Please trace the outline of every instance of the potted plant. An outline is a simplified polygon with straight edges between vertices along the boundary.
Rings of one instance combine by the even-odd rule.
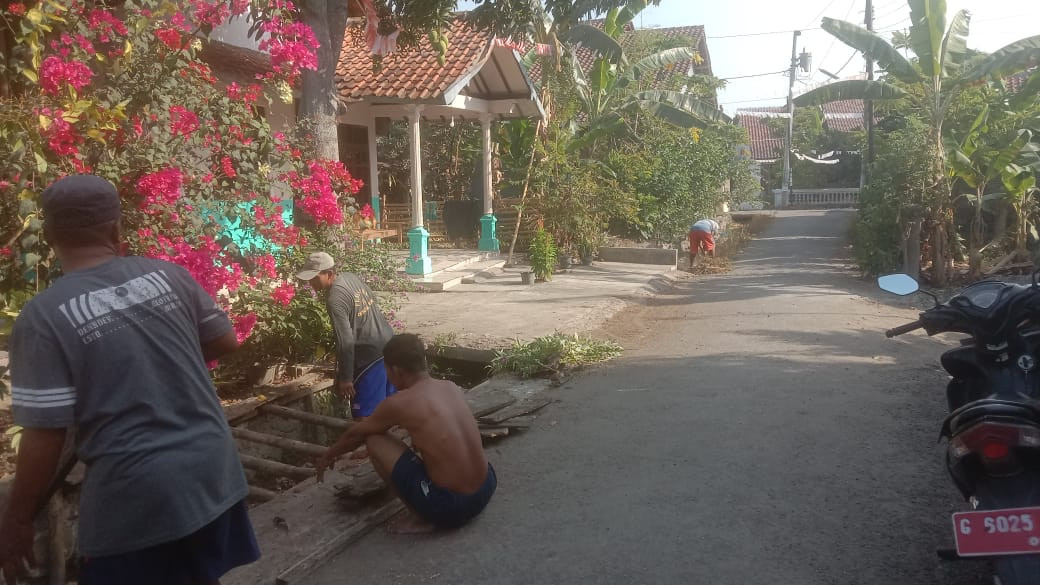
[[[557,248],[552,238],[545,229],[540,227],[531,242],[529,253],[529,258],[535,278],[547,281],[551,280],[557,261]]]
[[[570,269],[572,267],[574,256],[574,246],[567,244],[558,246],[559,267],[564,270]]]
[[[594,235],[587,235],[582,238],[578,245],[578,253],[582,266],[588,266],[592,265],[595,256],[602,242],[602,235],[598,233]]]

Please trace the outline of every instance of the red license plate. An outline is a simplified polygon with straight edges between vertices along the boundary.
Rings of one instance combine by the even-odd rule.
[[[989,556],[1023,554],[1040,554],[1040,507],[1009,509],[953,513],[954,532],[957,551],[960,556]]]

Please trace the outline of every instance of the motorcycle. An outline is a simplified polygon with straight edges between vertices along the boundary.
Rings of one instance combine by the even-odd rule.
[[[954,551],[938,551],[943,559],[988,558],[995,564],[998,585],[1040,584],[1040,366],[1040,286],[1034,273],[1031,286],[988,281],[972,284],[942,304],[933,293],[921,290],[917,282],[905,273],[880,277],[877,282],[882,289],[902,296],[921,291],[935,299],[935,306],[922,312],[917,321],[886,331],[889,338],[923,328],[929,336],[947,332],[967,334],[958,347],[944,352],[940,362],[950,376],[946,391],[949,413],[941,427],[941,438],[947,439],[946,466],[954,483],[973,509],[953,514]]]

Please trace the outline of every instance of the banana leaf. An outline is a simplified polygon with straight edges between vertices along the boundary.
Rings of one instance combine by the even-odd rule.
[[[901,53],[882,37],[860,26],[844,21],[828,18],[823,18],[822,28],[844,43],[876,61],[881,68],[898,79],[908,82],[917,82],[922,78],[911,62],[906,59]]]
[[[571,28],[567,33],[565,41],[573,45],[580,45],[594,51],[598,56],[603,57],[613,62],[622,62],[624,58],[623,50],[618,41],[599,28],[586,24],[580,24]]]
[[[655,108],[652,104],[660,104],[683,112],[701,121],[701,126],[712,123],[731,123],[732,119],[722,111],[707,103],[700,100],[695,96],[674,91],[658,90],[639,92],[633,96],[633,100],[653,113],[666,110]]]
[[[649,73],[654,73],[670,65],[693,59],[698,55],[697,51],[691,47],[678,47],[659,52],[648,56],[625,68],[618,81],[617,89],[621,89],[633,82],[637,82]]]
[[[909,0],[912,24],[910,30],[913,51],[917,55],[919,65],[926,76],[933,79],[942,76],[942,59],[943,43],[946,31],[946,0]]]
[[[854,99],[884,100],[899,99],[907,94],[898,87],[882,81],[858,80],[846,80],[833,83],[814,89],[799,96],[794,99],[795,105],[801,107],[819,105],[835,101]]]
[[[970,15],[964,10],[960,10],[954,16],[942,44],[941,68],[944,77],[952,77],[957,67],[962,64],[967,53],[967,39],[969,32]]]
[[[1040,35],[1021,39],[1005,46],[989,55],[961,76],[965,81],[970,82],[988,78],[999,79],[1026,69],[1040,60]]]

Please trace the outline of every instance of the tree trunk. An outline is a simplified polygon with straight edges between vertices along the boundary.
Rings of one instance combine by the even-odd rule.
[[[932,204],[934,221],[932,241],[933,263],[933,284],[941,287],[947,285],[950,278],[947,263],[950,258],[950,246],[947,238],[952,237],[953,231],[947,233],[946,226],[951,197],[950,186],[946,176],[945,151],[942,140],[942,134],[941,123],[935,123],[932,136],[933,162],[932,175],[933,181],[932,188],[934,200]]]
[[[904,272],[916,280],[920,280],[921,242],[922,219],[918,218],[910,221],[910,227],[904,250]]]
[[[347,0],[305,0],[302,4],[303,22],[312,28],[320,46],[317,51],[318,70],[304,70],[302,74],[300,113],[300,118],[314,121],[315,148],[318,157],[333,160],[339,160],[339,144],[337,118],[339,102],[335,87],[335,70],[342,45],[348,11]]]
[[[977,188],[977,199],[973,209],[974,215],[969,234],[969,252],[968,256],[969,266],[969,278],[976,279],[980,277],[982,273],[982,260],[981,249],[983,245],[984,228],[982,210],[982,197],[985,186],[984,183]]]
[[[1009,204],[1004,200],[1000,200],[998,203],[998,207],[997,216],[995,221],[994,240],[999,241],[1003,239],[1006,235],[1007,229]]]

